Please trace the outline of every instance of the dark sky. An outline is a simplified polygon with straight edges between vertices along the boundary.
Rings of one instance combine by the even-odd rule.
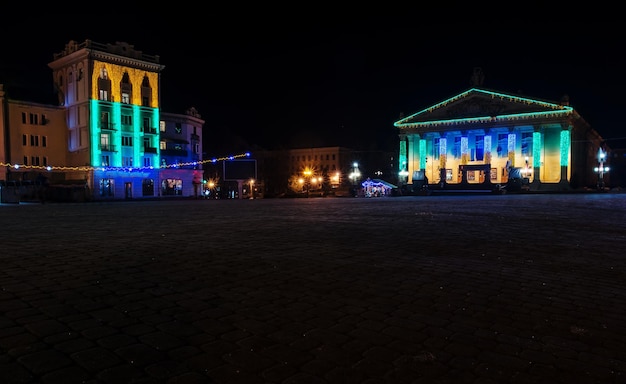
[[[339,145],[369,149],[375,148],[396,149],[397,136],[393,124],[402,113],[408,115],[469,89],[474,67],[481,67],[485,75],[484,88],[550,101],[559,101],[564,94],[569,95],[571,104],[613,147],[624,147],[625,130],[622,125],[622,94],[626,88],[623,30],[619,25],[607,22],[582,29],[580,22],[569,19],[559,23],[535,20],[487,22],[443,20],[424,25],[425,13],[419,17],[401,12],[399,17],[294,15],[272,18],[232,13],[177,19],[143,15],[144,22],[132,22],[133,28],[115,27],[129,15],[109,16],[120,19],[107,28],[87,15],[85,21],[61,22],[68,15],[61,16],[40,36],[18,33],[9,36],[0,54],[0,82],[49,94],[52,90],[51,72],[47,65],[69,40],[83,41],[89,39],[102,43],[127,42],[145,54],[159,55],[164,66],[161,88],[162,110],[181,114],[189,107],[194,106],[206,121],[204,132],[207,157],[227,155],[244,149]]]

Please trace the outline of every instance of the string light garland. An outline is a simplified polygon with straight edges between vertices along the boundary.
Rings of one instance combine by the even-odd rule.
[[[201,164],[214,163],[231,160],[244,157],[250,157],[250,152],[224,157],[214,158],[206,160],[191,162],[171,164],[158,167],[104,167],[82,166],[42,166],[19,164],[15,164],[0,162],[0,166],[5,166],[17,170],[22,168],[29,169],[43,170],[50,171],[54,170],[69,171],[92,171],[96,170],[101,171],[127,171],[125,172],[140,171],[159,169],[176,168],[190,166],[195,166]]]

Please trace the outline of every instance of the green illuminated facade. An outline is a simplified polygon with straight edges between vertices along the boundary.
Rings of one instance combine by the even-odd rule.
[[[85,167],[68,178],[84,178],[95,199],[139,198],[166,195],[191,195],[196,191],[192,184],[193,172],[201,169],[201,132],[203,123],[196,111],[183,115],[168,115],[177,121],[167,130],[168,123],[161,120],[159,89],[161,72],[164,68],[159,62],[159,56],[146,55],[127,43],[101,44],[88,40],[81,43],[72,41],[66,45],[65,50],[55,55],[49,66],[53,71],[53,80],[59,95],[59,103],[67,109],[68,165]],[[170,130],[176,133],[176,150],[172,151],[166,138]]]
[[[595,160],[589,154],[596,153],[603,140],[578,114],[566,101],[558,103],[544,101],[476,88],[472,88],[467,91],[393,123],[399,130],[399,174],[408,171],[407,177],[402,181],[408,185],[413,185],[413,178],[423,174],[427,177],[429,184],[444,188],[492,188],[497,185],[506,184],[513,170],[517,170],[527,182],[530,190],[564,190],[595,185],[597,176],[593,171]]]

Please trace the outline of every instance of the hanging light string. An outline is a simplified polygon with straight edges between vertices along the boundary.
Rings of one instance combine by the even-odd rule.
[[[247,152],[241,154],[224,157],[214,158],[207,160],[164,165],[159,167],[104,167],[82,166],[42,166],[34,165],[16,164],[0,162],[0,166],[5,166],[17,170],[22,168],[27,169],[45,170],[50,171],[54,170],[69,171],[92,171],[96,170],[101,171],[125,171],[129,172],[136,171],[143,171],[157,169],[179,168],[183,167],[200,165],[201,164],[214,163],[231,160],[244,157],[249,157],[251,153]]]

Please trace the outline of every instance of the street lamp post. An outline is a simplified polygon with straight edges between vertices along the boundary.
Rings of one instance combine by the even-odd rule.
[[[594,170],[598,175],[597,189],[603,190],[605,188],[604,177],[604,173],[610,171],[609,167],[604,165],[604,164],[606,160],[606,154],[601,147],[598,151],[598,161],[599,163],[598,167],[595,167]]]
[[[351,179],[355,196],[359,195],[358,194],[356,185],[359,178],[360,180],[361,174],[358,167],[358,163],[354,161],[353,166],[353,171],[350,173],[349,178]]]

